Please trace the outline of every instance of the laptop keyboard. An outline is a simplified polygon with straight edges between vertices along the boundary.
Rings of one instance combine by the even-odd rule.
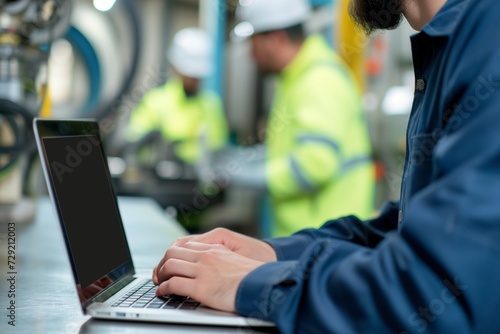
[[[156,297],[155,292],[157,287],[152,280],[147,280],[138,285],[128,292],[112,305],[112,307],[142,308],[165,309],[174,309],[193,310],[197,309],[200,303],[188,297],[173,295],[164,296],[160,297]]]

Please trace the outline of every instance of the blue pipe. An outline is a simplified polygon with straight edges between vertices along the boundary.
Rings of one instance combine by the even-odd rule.
[[[87,68],[90,80],[89,88],[89,95],[87,100],[81,111],[82,114],[89,114],[98,106],[101,90],[101,72],[99,60],[95,51],[92,45],[86,37],[76,28],[72,26],[65,35],[65,40],[66,38],[82,57]]]
[[[332,5],[334,1],[335,0],[310,0],[311,5],[315,7],[319,6],[328,5]]]
[[[226,33],[227,9],[227,0],[217,0],[218,4],[216,10],[210,11],[209,23],[211,27],[213,27],[212,35],[214,48],[214,71],[212,75],[204,81],[204,87],[218,94],[223,100],[224,96],[225,52],[225,47],[226,43],[225,38]]]

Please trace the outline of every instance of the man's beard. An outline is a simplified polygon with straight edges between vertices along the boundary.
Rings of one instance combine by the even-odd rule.
[[[377,30],[386,30],[395,29],[399,25],[403,18],[403,2],[406,0],[350,0],[349,12],[354,21],[369,35]]]

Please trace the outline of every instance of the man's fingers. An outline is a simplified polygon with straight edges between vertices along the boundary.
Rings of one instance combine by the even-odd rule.
[[[228,235],[233,233],[223,228],[217,228],[203,234],[195,235],[178,239],[173,245],[180,246],[184,246],[186,243],[195,242],[207,244],[222,244],[230,248],[227,242],[229,238]]]
[[[158,277],[158,273],[168,259],[172,259],[173,258],[182,260],[190,262],[196,262],[196,253],[189,249],[184,247],[175,246],[171,246],[166,252],[164,256],[159,263],[154,269],[152,278],[154,283],[157,284],[159,283]]]
[[[226,229],[218,228],[206,233],[197,235],[191,235],[184,237],[178,238],[167,251],[157,266],[153,269],[152,278],[153,282],[156,284],[160,283],[158,276],[158,272],[169,258],[177,258],[192,262],[196,262],[196,258],[192,257],[187,258],[182,256],[194,256],[194,254],[187,254],[179,253],[178,248],[184,248],[199,251],[204,251],[211,248],[209,245],[224,245],[234,251],[236,251],[231,246],[227,245],[225,241],[229,232]]]
[[[193,295],[196,291],[196,287],[195,280],[191,278],[179,277],[174,277],[160,284],[156,292],[156,296],[161,296],[173,294],[192,297],[195,299],[198,298]]]
[[[222,247],[226,248],[224,247],[226,246],[220,245],[210,244],[192,241],[190,241],[183,245],[184,248],[189,249],[195,251],[204,251],[212,249],[216,249]]]
[[[157,284],[168,280],[172,278],[177,276],[189,278],[195,278],[197,275],[196,265],[197,264],[177,259],[168,259],[164,264],[158,271],[157,276]]]
[[[156,266],[153,270],[152,279],[155,284],[158,284],[157,271],[158,266]]]
[[[175,240],[172,246],[182,246],[187,242],[188,242],[193,239],[198,237],[200,235],[194,234],[193,235],[185,236],[186,237],[181,237]]]

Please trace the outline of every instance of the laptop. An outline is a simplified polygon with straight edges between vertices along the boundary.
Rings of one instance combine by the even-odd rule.
[[[212,309],[186,296],[167,296],[160,298],[155,296],[156,287],[149,276],[142,276],[136,273],[121,218],[97,122],[93,120],[71,120],[34,118],[33,125],[37,146],[50,196],[59,220],[70,261],[77,292],[83,313],[98,318],[224,326],[241,326],[274,327],[272,323]]]

